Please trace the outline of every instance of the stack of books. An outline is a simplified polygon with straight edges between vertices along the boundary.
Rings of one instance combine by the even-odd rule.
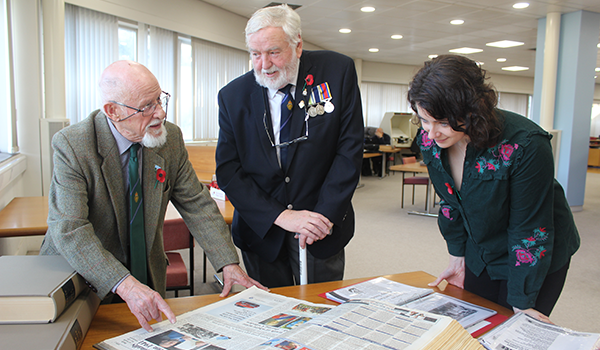
[[[0,327],[0,349],[47,349],[76,350],[80,348],[84,337],[100,302],[99,298],[87,288],[84,280],[69,264],[62,256],[0,256]]]

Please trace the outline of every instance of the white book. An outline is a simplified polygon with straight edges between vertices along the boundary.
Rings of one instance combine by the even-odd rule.
[[[25,256],[0,256],[0,320],[0,324],[25,323],[46,323],[55,321],[59,316],[77,297],[83,290],[88,289],[83,278],[78,274],[62,256],[58,255],[52,256],[29,255]]]

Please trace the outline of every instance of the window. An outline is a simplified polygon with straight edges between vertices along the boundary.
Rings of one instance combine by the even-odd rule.
[[[192,43],[193,71],[194,83],[194,121],[194,140],[216,140],[218,136],[218,91],[232,80],[248,71],[248,63],[249,57],[247,52],[207,41],[193,38]]]
[[[194,139],[194,115],[193,96],[194,88],[192,50],[191,39],[179,37],[179,63],[178,67],[179,87],[177,91],[177,112],[178,119],[177,122],[182,130],[184,140],[188,141]]]
[[[596,100],[595,100],[592,106],[591,121],[590,136],[595,137],[600,137],[600,101]]]
[[[248,52],[194,38],[187,37],[171,31],[142,23],[133,22],[110,15],[72,5],[65,4],[65,22],[67,82],[67,115],[72,124],[81,120],[94,110],[101,107],[101,101],[98,89],[98,80],[101,73],[109,64],[119,59],[125,59],[137,61],[145,65],[156,77],[162,89],[171,93],[173,97],[169,105],[168,119],[181,127],[185,141],[206,140],[216,140],[218,136],[218,113],[217,92],[230,81],[248,71]]]
[[[406,112],[413,113],[407,101],[408,85],[398,84],[375,83],[371,82],[363,82],[361,85],[361,96],[363,111],[363,115],[365,126],[379,127],[385,113],[388,112]]]
[[[66,90],[66,112],[71,124],[81,121],[88,116],[90,112],[101,107],[101,100],[98,85],[98,79],[103,69],[119,57],[119,44],[118,39],[119,24],[116,17],[65,3],[65,44]]]
[[[498,108],[510,111],[528,117],[530,108],[529,104],[530,100],[529,95],[525,94],[498,92]]]
[[[137,26],[132,25],[121,22],[119,22],[118,35],[119,49],[118,47],[119,57],[120,60],[126,60],[137,61]]]
[[[0,107],[0,161],[9,157],[10,153],[14,153],[18,152],[18,147],[16,141],[13,137],[16,132],[16,126],[14,122],[13,106],[11,85],[13,81],[11,73],[12,71],[10,57],[10,35],[7,4],[6,0],[0,3]]]

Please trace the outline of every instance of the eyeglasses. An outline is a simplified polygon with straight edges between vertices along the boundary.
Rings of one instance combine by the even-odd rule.
[[[266,122],[266,118],[267,114],[265,109],[265,111],[263,117],[263,124],[268,137],[272,147],[280,148],[281,147],[286,147],[292,144],[307,140],[308,140],[308,121],[309,117],[308,113],[306,113],[305,120],[305,135],[289,141],[277,144],[274,143],[269,132]]]
[[[152,102],[142,109],[126,105],[126,104],[112,100],[108,101],[116,104],[137,111],[124,118],[118,121],[123,121],[137,114],[137,113],[141,113],[143,117],[150,117],[155,113],[156,107],[160,105],[163,109],[165,113],[165,121],[166,119],[168,104],[168,102],[171,96],[170,94],[162,90],[158,99],[154,102]]]

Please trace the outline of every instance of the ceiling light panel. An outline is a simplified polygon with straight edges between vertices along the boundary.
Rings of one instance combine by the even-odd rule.
[[[449,50],[449,52],[461,54],[469,54],[478,53],[484,51],[481,49],[465,47],[463,47],[461,48],[453,49]]]
[[[530,4],[526,2],[520,2],[513,4],[513,6],[512,7],[516,9],[523,9],[528,8]]]
[[[513,41],[509,40],[503,40],[499,41],[487,43],[486,42],[486,46],[502,48],[508,48],[525,45],[523,44],[525,43],[521,42]]]
[[[510,66],[506,67],[502,67],[501,69],[506,71],[510,71],[514,72],[523,71],[529,70],[529,67],[517,66]]]

